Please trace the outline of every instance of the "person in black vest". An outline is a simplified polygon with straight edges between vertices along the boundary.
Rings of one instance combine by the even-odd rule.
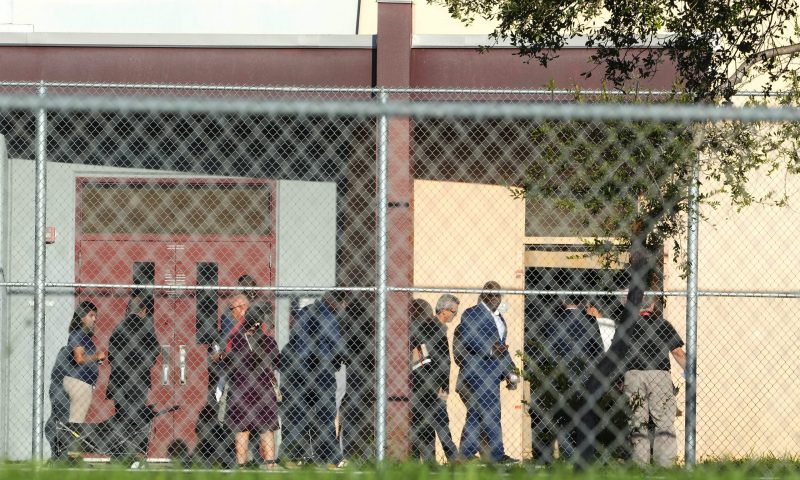
[[[455,460],[458,452],[451,435],[446,402],[449,392],[450,366],[450,353],[446,327],[458,313],[459,301],[454,295],[445,294],[437,301],[435,318],[432,314],[430,305],[423,300],[417,299],[412,302],[410,314],[411,322],[410,347],[412,355],[411,376],[412,393],[411,402],[411,456],[430,462],[435,461],[435,436],[438,434],[445,455],[449,462]]]

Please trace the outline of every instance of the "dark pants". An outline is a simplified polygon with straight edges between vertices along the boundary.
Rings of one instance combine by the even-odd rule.
[[[560,459],[570,459],[573,454],[575,442],[574,422],[570,420],[574,415],[563,396],[555,392],[551,392],[545,396],[539,396],[535,394],[547,392],[532,392],[532,397],[530,401],[530,405],[532,436],[532,446],[535,462],[548,465],[553,461],[555,440],[559,441]]]
[[[343,459],[336,435],[335,425],[336,415],[336,402],[335,398],[336,384],[333,372],[324,372],[314,376],[314,381],[304,385],[292,385],[289,377],[283,391],[285,406],[283,424],[282,435],[281,457],[288,460],[309,460],[319,463],[338,463]]]
[[[425,461],[435,461],[435,436],[438,435],[445,455],[448,460],[453,460],[457,454],[457,449],[452,439],[449,424],[449,418],[446,405],[434,390],[412,391],[411,413],[412,417],[411,430],[411,457],[420,458]]]
[[[480,451],[480,442],[482,433],[486,435],[492,462],[501,459],[505,454],[502,435],[500,398],[499,387],[500,379],[488,379],[471,376],[464,379],[464,389],[468,392],[467,411],[466,419],[461,439],[461,455],[466,458],[470,458]]]
[[[579,468],[588,468],[595,460],[597,451],[596,444],[599,433],[600,417],[600,399],[604,392],[600,390],[595,391],[589,390],[577,400],[575,406],[576,416],[576,423],[574,431],[575,447],[574,464]]]
[[[307,425],[305,401],[303,397],[305,389],[297,385],[292,385],[290,379],[282,381],[281,392],[282,396],[281,411],[281,435],[280,458],[290,461],[306,461],[310,459]]]
[[[115,389],[111,399],[115,402],[116,412],[115,416],[125,429],[130,429],[131,432],[138,431],[148,425],[150,420],[146,418],[147,408],[146,404],[149,391],[149,387],[144,383],[136,383],[130,380],[130,383],[120,386]],[[123,445],[118,445],[113,453],[117,455],[129,455],[146,454],[149,441],[148,435],[136,435],[137,439],[128,441]]]
[[[375,458],[375,443],[374,439],[375,419],[374,407],[375,403],[375,397],[373,383],[375,378],[363,374],[355,368],[348,367],[347,374],[347,390],[342,401],[339,416],[341,441],[344,455],[349,459],[359,459],[366,460]]]
[[[69,397],[64,390],[60,382],[52,381],[49,391],[51,403],[51,414],[46,422],[44,430],[45,436],[51,447],[51,454],[54,459],[61,459],[66,458],[67,450],[68,445],[63,441],[68,439],[62,432],[61,424],[67,424],[69,420],[70,401]]]

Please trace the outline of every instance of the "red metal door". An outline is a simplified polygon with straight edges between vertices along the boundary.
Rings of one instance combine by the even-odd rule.
[[[124,285],[136,283],[163,284],[175,275],[175,253],[166,242],[116,240],[87,240],[79,242],[77,260],[77,282],[85,284]],[[98,307],[98,320],[95,333],[98,349],[107,350],[110,336],[114,329],[124,317],[131,293],[128,289],[102,288],[84,288],[79,293],[80,298],[92,300]],[[173,384],[172,360],[160,355],[151,371],[152,387],[147,400],[159,410],[179,404]],[[168,351],[175,342],[174,306],[166,290],[153,290],[154,306],[153,319],[157,338],[162,351]],[[106,399],[106,389],[111,368],[125,368],[125,366],[104,364],[101,368],[101,373],[86,421],[97,422],[110,418],[114,412],[114,403]],[[174,413],[160,416],[154,422],[148,456],[165,456],[169,442],[174,436]],[[152,271],[152,279],[137,278],[137,271]]]
[[[192,449],[196,443],[195,424],[200,410],[206,403],[209,390],[208,382],[207,359],[209,354],[208,345],[198,343],[196,322],[199,311],[199,291],[175,291],[173,299],[173,320],[175,327],[176,362],[178,376],[175,385],[175,397],[181,406],[181,410],[175,412],[175,437],[184,440]],[[272,266],[274,247],[269,239],[231,241],[208,239],[188,240],[175,243],[175,276],[188,285],[197,285],[205,283],[199,276],[201,271],[211,268],[217,273],[218,285],[236,285],[239,277],[246,274],[254,278],[259,286],[273,285]],[[227,300],[234,292],[226,291],[219,295],[216,319],[220,318],[226,307]]]
[[[78,182],[77,198],[76,283],[115,285],[149,284],[167,288],[154,289],[154,325],[162,352],[151,372],[152,387],[148,400],[159,409],[180,406],[179,410],[157,418],[153,425],[148,451],[149,457],[166,457],[170,443],[181,440],[191,449],[196,444],[195,425],[199,412],[208,400],[208,346],[209,336],[197,335],[198,301],[203,303],[204,318],[212,321],[209,330],[213,333],[231,291],[207,294],[183,287],[198,285],[236,285],[239,277],[245,274],[252,276],[261,286],[273,285],[274,243],[274,183],[269,181],[115,178],[80,178]],[[120,288],[85,288],[78,292],[81,299],[90,299],[98,305],[100,319],[95,330],[98,347],[105,350],[114,327],[123,319],[132,290]],[[87,421],[102,421],[114,414],[114,404],[104,398],[111,366],[103,365]]]
[[[169,446],[174,440],[182,440],[192,449],[196,442],[195,425],[200,409],[206,404],[208,392],[207,345],[196,343],[197,293],[180,287],[198,285],[198,266],[213,264],[218,268],[218,284],[234,286],[241,275],[247,274],[255,278],[259,285],[273,285],[272,263],[274,250],[271,240],[241,241],[188,240],[179,238],[170,241],[90,240],[80,242],[77,281],[83,283],[116,285],[136,283],[135,272],[140,265],[153,264],[155,284],[171,286],[175,289],[155,289],[154,294],[154,324],[162,353],[151,371],[152,389],[147,400],[161,410],[178,404],[181,409],[157,418],[153,426],[148,457],[165,457]],[[130,294],[127,289],[104,289],[90,288],[81,290],[81,297],[90,299],[98,305],[100,319],[95,330],[98,347],[105,350],[114,327],[123,319]],[[87,421],[94,422],[109,418],[114,412],[114,404],[104,397],[110,369],[125,366],[103,366]],[[218,302],[216,318],[224,311],[228,294],[222,293]]]

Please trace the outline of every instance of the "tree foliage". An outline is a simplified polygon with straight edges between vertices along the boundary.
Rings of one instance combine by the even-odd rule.
[[[589,241],[590,251],[610,265],[624,249],[628,254],[629,286],[626,307],[608,354],[595,366],[585,390],[596,399],[625,368],[630,328],[638,315],[644,290],[661,285],[653,277],[659,272],[664,245],[671,240],[676,254],[680,254],[695,168],[707,182],[700,191],[699,201],[713,206],[724,195],[737,207],[767,201],[781,205],[786,199],[775,191],[754,195],[748,185],[752,174],[798,170],[800,127],[795,124],[773,125],[739,122],[688,124],[652,121],[630,122],[588,122],[543,120],[529,132],[537,147],[523,181],[511,191],[518,198],[545,201],[563,214],[589,219],[598,231]],[[451,15],[468,23],[481,16],[498,24],[491,36],[495,43],[509,40],[521,56],[547,67],[569,42],[582,42],[592,53],[586,77],[602,72],[604,83],[624,92],[639,92],[641,84],[666,67],[675,72],[674,96],[665,101],[715,103],[730,100],[751,78],[760,77],[768,94],[779,81],[788,81],[793,93],[779,100],[784,105],[800,106],[800,79],[790,65],[799,48],[794,27],[799,0],[427,0],[447,7]],[[616,98],[602,95],[592,101],[639,101],[637,94]],[[586,100],[578,94],[575,101]]]
[[[599,67],[605,80],[617,88],[634,90],[639,82],[651,78],[667,60],[677,71],[680,89],[699,101],[729,99],[745,81],[757,75],[767,76],[767,90],[789,70],[789,57],[800,50],[792,25],[798,10],[798,0],[461,0],[428,0],[447,7],[451,15],[468,23],[480,17],[497,22],[497,27],[490,36],[496,42],[509,40],[520,55],[547,66],[570,41],[578,41],[595,50],[591,57],[594,65],[584,74],[591,77]]]
[[[799,93],[800,83],[790,63],[800,49],[793,26],[800,0],[613,0],[427,0],[447,7],[452,16],[468,23],[480,16],[498,23],[490,37],[496,42],[509,40],[521,56],[547,66],[570,41],[580,41],[593,52],[586,77],[601,69],[605,85],[636,93],[626,98],[602,95],[592,101],[640,101],[639,83],[652,77],[667,64],[677,73],[673,96],[659,101],[712,103],[731,99],[751,77],[760,77],[768,94],[777,81],[786,81]],[[785,203],[785,198],[773,191],[754,196],[747,183],[754,172],[772,172],[784,167],[796,172],[800,159],[794,150],[800,127],[790,124],[780,126],[735,122],[682,125],[655,122],[599,123],[545,121],[531,131],[534,142],[544,138],[536,155],[546,162],[534,162],[514,196],[535,200],[545,198],[566,213],[584,210],[600,226],[599,235],[617,238],[629,253],[632,267],[637,260],[651,265],[639,265],[650,270],[655,266],[644,258],[655,254],[671,239],[677,258],[682,251],[677,239],[683,231],[681,221],[688,207],[688,187],[692,179],[692,166],[697,164],[702,178],[710,179],[714,187],[701,189],[700,200],[714,206],[724,194],[739,208],[755,202]],[[595,238],[592,251],[611,263],[619,249]],[[800,93],[782,98],[783,105],[800,105]],[[586,99],[577,92],[576,101]]]
[[[659,285],[658,278],[653,278],[660,270],[658,253],[670,239],[677,257],[683,252],[678,240],[685,231],[684,215],[688,208],[689,192],[693,166],[697,160],[698,137],[695,124],[678,122],[636,121],[567,121],[547,119],[536,123],[530,130],[530,143],[535,146],[531,153],[531,161],[520,184],[511,188],[513,196],[554,210],[552,214],[575,219],[575,234],[584,238],[591,254],[599,258],[604,266],[609,267],[622,263],[636,264],[640,269],[638,291]],[[607,95],[589,98],[576,93],[575,102],[630,102],[635,100]],[[622,261],[621,253],[628,253],[627,261]],[[682,101],[674,96],[672,101]],[[708,200],[704,193],[701,200]]]

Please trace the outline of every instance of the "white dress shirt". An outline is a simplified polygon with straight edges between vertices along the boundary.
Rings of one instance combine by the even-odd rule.
[[[500,340],[504,339],[506,334],[506,327],[505,323],[500,314],[498,314],[495,312],[491,311],[489,307],[483,302],[481,302],[483,306],[487,309],[493,317],[499,336]]]

